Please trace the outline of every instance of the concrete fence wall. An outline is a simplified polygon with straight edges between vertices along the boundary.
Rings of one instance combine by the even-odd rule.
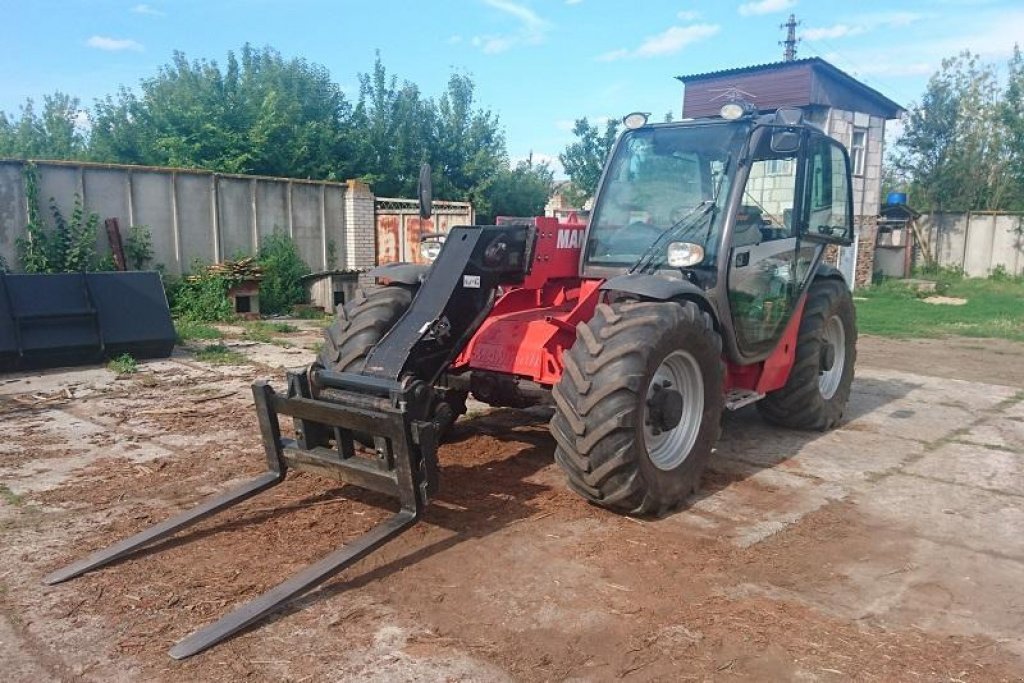
[[[964,213],[939,213],[922,215],[917,221],[928,242],[936,262],[943,266],[961,268],[970,277],[985,277],[1001,265],[1010,274],[1019,275],[1024,274],[1024,214],[981,212]]]
[[[223,174],[191,170],[69,162],[36,161],[35,166],[38,180],[40,213],[52,226],[49,204],[52,197],[66,218],[71,214],[76,194],[82,198],[86,211],[97,213],[102,220],[96,245],[100,254],[110,253],[102,219],[118,217],[123,237],[131,225],[146,225],[151,233],[155,263],[162,264],[170,275],[186,273],[195,259],[208,264],[241,254],[255,254],[264,239],[276,230],[290,235],[311,270],[364,270],[378,263],[376,235],[377,201],[368,186],[355,180],[341,183]],[[28,215],[25,186],[25,161],[0,160],[0,257],[15,271],[19,267],[15,240],[25,235]],[[468,204],[461,204],[471,221],[472,209]]]

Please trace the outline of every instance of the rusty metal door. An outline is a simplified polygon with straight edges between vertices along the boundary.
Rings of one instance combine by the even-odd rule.
[[[439,201],[433,202],[433,217],[425,220],[420,218],[416,199],[376,198],[375,213],[377,252],[377,264],[383,264],[401,261],[416,263],[425,262],[420,254],[419,246],[422,236],[433,233],[447,233],[451,227],[459,225],[471,225],[475,222],[471,203]]]

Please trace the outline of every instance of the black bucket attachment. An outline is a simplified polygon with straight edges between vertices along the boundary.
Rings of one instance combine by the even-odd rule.
[[[25,274],[0,274],[0,371],[91,364],[125,353],[139,359],[168,357],[173,349],[175,333],[160,276],[155,272],[103,272],[99,273]]]

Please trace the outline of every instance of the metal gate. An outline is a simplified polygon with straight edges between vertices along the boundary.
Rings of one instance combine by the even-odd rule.
[[[451,227],[462,225],[473,225],[475,220],[472,204],[465,202],[433,201],[433,218],[424,220],[419,217],[417,200],[379,197],[375,199],[376,252],[377,264],[383,264],[401,261],[419,263],[423,262],[419,249],[420,240],[423,235],[433,233],[447,233]]]

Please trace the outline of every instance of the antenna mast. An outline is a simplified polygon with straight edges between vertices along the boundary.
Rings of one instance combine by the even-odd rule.
[[[794,14],[790,14],[788,21],[778,27],[781,29],[787,29],[787,36],[785,41],[780,41],[779,45],[784,46],[784,61],[794,61],[796,58],[796,49],[797,43],[801,41],[796,37],[796,27],[802,23],[797,21]]]

